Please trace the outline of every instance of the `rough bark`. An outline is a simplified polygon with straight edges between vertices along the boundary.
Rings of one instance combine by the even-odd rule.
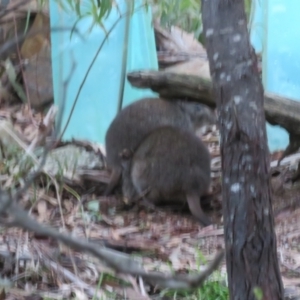
[[[222,176],[226,257],[229,287],[231,299],[247,299],[256,300],[254,293],[254,288],[260,288],[263,294],[263,299],[268,300],[283,299],[283,288],[278,264],[271,197],[269,175],[269,157],[266,139],[263,88],[258,74],[256,57],[249,41],[243,0],[203,0],[202,5],[202,16],[207,49],[219,119],[221,138]]]

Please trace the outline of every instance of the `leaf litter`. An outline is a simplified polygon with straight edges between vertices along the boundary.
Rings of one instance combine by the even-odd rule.
[[[119,194],[109,197],[102,196],[109,176],[104,167],[105,162],[98,146],[82,141],[75,141],[60,144],[50,154],[42,175],[38,182],[26,192],[22,199],[21,204],[42,223],[47,223],[59,230],[68,230],[70,234],[89,239],[95,243],[134,255],[142,261],[146,270],[168,273],[175,271],[183,273],[202,270],[206,262],[212,260],[218,246],[223,244],[223,227],[220,222],[221,206],[220,183],[221,167],[219,154],[218,133],[216,127],[201,136],[216,160],[212,159],[212,187],[217,199],[209,212],[219,220],[219,225],[203,228],[191,218],[187,208],[183,209],[158,208],[155,212],[129,208],[122,202]],[[126,293],[131,296],[127,299],[148,299],[149,286],[143,286],[146,290],[145,295],[140,294],[142,290],[136,279],[117,275],[96,259],[86,254],[74,251],[47,238],[13,228],[2,228],[0,239],[0,259],[3,267],[1,277],[8,279],[2,285],[9,286],[7,299],[36,299],[31,297],[51,297],[55,299],[67,299],[74,295],[79,299],[91,297],[97,293],[106,299],[122,299]],[[299,247],[300,235],[299,217],[300,213],[299,200],[299,183],[291,184],[290,179],[300,158],[294,155],[285,159],[280,167],[273,167],[272,185],[274,192],[273,206],[274,208],[279,260],[285,286],[292,289],[299,285],[300,259]],[[15,108],[7,107],[0,122],[10,122],[11,126],[28,148],[38,134],[38,130],[29,139],[26,133],[30,131],[27,127],[36,128],[32,123],[41,123],[44,116],[29,111],[24,103]],[[1,173],[1,186],[11,179],[11,174]],[[276,153],[271,156],[273,165],[280,156]],[[224,262],[220,273],[225,274]],[[97,177],[101,172],[103,177],[102,181]]]

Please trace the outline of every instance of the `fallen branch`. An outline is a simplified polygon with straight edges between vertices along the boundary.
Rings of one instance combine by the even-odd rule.
[[[213,108],[216,106],[212,91],[212,85],[211,81],[198,76],[181,74],[162,71],[136,71],[128,74],[127,77],[128,81],[135,87],[144,89],[149,88],[156,92],[163,98],[174,99],[183,98],[189,100],[196,101],[207,105]],[[298,150],[300,146],[300,102],[269,93],[265,93],[264,100],[264,108],[267,121],[272,125],[278,125],[287,130],[290,136],[290,145],[285,151],[279,162],[286,156]],[[252,117],[255,121],[255,116]]]
[[[142,277],[144,279],[163,288],[173,288],[177,289],[194,288],[199,287],[210,274],[218,267],[224,256],[224,251],[221,249],[212,262],[208,265],[207,269],[199,274],[178,275],[168,276],[158,272],[149,272],[145,271],[140,263],[130,256],[114,250],[109,249],[94,243],[89,242],[86,240],[77,238],[67,234],[58,232],[58,231],[50,227],[41,224],[32,218],[11,199],[11,201],[6,210],[10,217],[9,221],[2,219],[0,220],[3,225],[9,227],[17,227],[34,232],[39,235],[51,237],[76,250],[90,253],[100,259],[110,267],[118,272]],[[7,193],[5,196],[0,198],[0,208],[3,204],[2,199],[11,198]]]
[[[61,126],[62,114],[64,110],[65,96],[66,88],[69,83],[74,67],[74,62],[70,73],[63,85],[64,91],[60,105],[56,131],[52,134],[54,136],[48,146],[46,146],[38,164],[34,172],[29,175],[25,181],[23,186],[16,191],[6,191],[0,188],[0,223],[8,227],[17,227],[34,232],[39,235],[50,237],[57,240],[70,247],[76,250],[90,253],[100,259],[106,264],[117,272],[139,276],[148,281],[164,288],[194,288],[200,286],[203,282],[219,265],[224,255],[223,249],[218,253],[207,269],[199,274],[189,275],[178,275],[170,276],[157,272],[149,272],[145,271],[142,265],[135,259],[125,254],[85,240],[74,237],[67,233],[62,233],[48,226],[41,224],[27,214],[28,213],[19,206],[18,202],[24,192],[25,193],[43,169],[46,158],[49,152],[56,142]],[[0,57],[10,51],[11,47],[23,41],[26,37],[34,35],[41,31],[36,31],[29,34],[20,36],[5,43],[0,50]],[[51,30],[55,30],[53,27]]]
[[[197,76],[180,74],[161,71],[136,71],[128,74],[127,77],[130,83],[135,87],[142,88],[149,88],[156,92],[161,96],[167,98],[185,98],[205,104],[213,108],[216,106],[212,91],[212,85],[211,81]],[[300,103],[296,101],[268,93],[266,93],[264,106],[267,119],[268,122],[273,125],[278,125],[284,128],[289,132],[292,132],[300,134]]]

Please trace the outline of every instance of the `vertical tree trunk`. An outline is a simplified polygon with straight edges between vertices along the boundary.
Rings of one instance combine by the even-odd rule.
[[[202,7],[203,26],[217,106],[221,136],[221,151],[222,159],[225,239],[227,268],[230,294],[230,299],[256,299],[253,292],[255,288],[261,288],[263,299],[270,300],[283,299],[283,288],[277,258],[276,244],[269,178],[269,156],[266,136],[265,117],[263,107],[263,89],[257,68],[256,56],[250,44],[243,0],[202,0]]]

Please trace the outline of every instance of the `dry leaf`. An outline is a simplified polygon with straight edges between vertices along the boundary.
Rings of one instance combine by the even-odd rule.
[[[49,212],[47,208],[47,204],[46,201],[42,200],[39,200],[36,206],[38,213],[38,220],[43,223],[46,221],[47,223],[49,220]]]

